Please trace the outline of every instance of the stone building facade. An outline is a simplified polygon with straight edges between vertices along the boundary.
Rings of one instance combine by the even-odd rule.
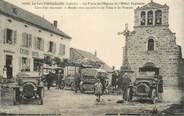
[[[40,59],[42,59],[46,56],[57,57],[61,59],[69,58],[70,54],[70,46],[71,37],[70,37],[59,29],[57,27],[57,21],[53,21],[55,22],[53,24],[41,17],[27,11],[14,5],[4,1],[5,0],[1,0],[0,3],[0,54],[1,58],[0,63],[0,77],[2,77],[3,73],[3,68],[6,67],[7,69],[7,74],[8,78],[10,78],[15,77],[18,72],[23,69],[27,68],[31,71],[38,71],[38,67]]]
[[[164,5],[159,4],[152,1],[151,2],[141,7],[136,8],[134,12],[135,12],[135,20],[134,31],[130,32],[126,42],[127,50],[127,56],[129,64],[133,72],[136,79],[139,75],[140,71],[141,68],[146,67],[150,67],[158,69],[158,74],[162,75],[163,77],[164,83],[164,87],[171,87],[169,86],[177,87],[179,84],[179,82],[182,82],[181,71],[179,68],[181,64],[180,63],[182,59],[182,55],[181,48],[180,46],[176,44],[176,40],[175,33],[170,30],[169,27],[169,8],[166,4]]]

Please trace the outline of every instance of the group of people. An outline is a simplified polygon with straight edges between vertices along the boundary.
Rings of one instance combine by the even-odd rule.
[[[47,83],[46,86],[47,84],[47,88],[49,91],[52,86],[55,80],[56,84],[57,89],[62,89],[61,85],[62,87],[61,83],[62,84],[63,75],[62,72],[56,72],[61,70],[51,70],[53,71],[49,71],[49,73],[42,78],[41,81],[43,81]]]
[[[112,75],[112,80],[111,84],[114,90],[116,89],[121,90],[123,102],[125,102],[125,103],[131,100],[132,100],[133,92],[134,91],[130,91],[133,89],[130,89],[131,85],[130,87],[131,83],[131,78],[129,74],[125,72],[121,73],[120,73],[116,71],[114,71]],[[163,98],[162,100],[163,88],[163,79],[161,75],[158,75],[154,77],[158,79],[158,101],[161,102],[162,102]],[[99,79],[95,85],[96,93],[95,93],[97,97],[97,101],[100,101],[100,97],[102,94],[101,89],[102,91],[102,85],[100,81]]]
[[[125,72],[124,73],[120,73],[116,71],[114,71],[112,75],[112,80],[111,84],[114,90],[116,89],[121,90],[122,95],[123,97],[123,101],[126,102],[130,100],[131,100],[131,91],[129,91],[129,89],[131,82],[131,78],[129,74]],[[99,77],[97,77],[97,80],[95,84],[94,85],[94,90],[96,97],[97,95],[96,101],[99,102],[101,101],[101,97],[105,92],[106,87],[106,83],[104,79]],[[62,80],[63,76],[61,75],[56,75],[56,74],[52,72],[48,72],[50,73],[44,78],[47,83],[47,89],[48,87],[48,91],[52,85],[54,76],[57,76],[57,86],[59,90]],[[82,82],[80,73],[77,73],[73,76],[75,76],[74,81],[74,90],[76,94],[79,89],[80,91],[80,86],[81,82]],[[163,83],[162,76],[159,75],[159,76],[154,77],[159,79],[158,87],[158,95],[159,101],[162,101],[163,85]]]
[[[127,73],[126,73],[121,77],[123,78],[118,78],[117,75],[112,75],[112,80],[113,81],[116,81],[114,80],[113,80],[114,78],[114,76],[116,76],[115,79],[118,79],[118,81],[116,80],[117,82],[115,82],[111,85],[115,88],[118,87],[119,89],[120,87],[123,95],[123,99],[126,101],[130,100],[128,98],[128,89],[131,81]],[[97,97],[96,101],[97,100],[99,103],[100,101],[101,96],[103,93],[103,84],[101,80],[99,79],[101,78],[97,79],[97,81],[94,88],[95,88],[95,94]]]

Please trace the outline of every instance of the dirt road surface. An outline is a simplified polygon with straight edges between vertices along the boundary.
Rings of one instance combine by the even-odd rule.
[[[96,102],[96,98],[95,96],[91,94],[87,94],[75,93],[73,91],[67,90],[57,90],[54,88],[50,89],[52,90],[45,90],[44,103],[43,105],[38,105],[34,103],[28,104],[23,104],[14,106],[12,105],[4,105],[0,107],[0,112],[12,113],[21,114],[31,114],[29,113],[36,114],[60,114],[64,116],[102,116],[109,113],[138,113],[151,110],[155,107],[156,107],[160,110],[166,109],[171,105],[167,103],[158,103],[154,104],[146,103],[132,102],[127,104],[119,103],[115,103],[118,102],[116,101],[121,99],[121,95],[106,95],[102,96],[103,101],[99,103]]]

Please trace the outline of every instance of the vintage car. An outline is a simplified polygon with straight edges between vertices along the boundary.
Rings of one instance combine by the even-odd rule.
[[[105,86],[107,87],[109,80],[108,82],[107,73],[105,70],[93,68],[85,68],[81,70],[81,76],[82,74],[80,88],[81,93],[88,93],[86,92],[94,93],[94,85],[97,81],[97,77],[101,77],[100,78],[105,80]]]
[[[40,75],[36,72],[21,72],[17,74],[16,86],[13,87],[14,93],[14,105],[21,103],[37,101],[38,104],[42,105],[43,103],[44,89],[43,84],[40,80]]]
[[[150,71],[146,72],[140,72],[140,74],[138,78],[137,77],[133,85],[131,86],[130,87],[129,96],[130,94],[130,99],[145,100],[151,100],[152,103],[155,103],[157,101],[158,97],[158,85],[159,81],[156,75],[155,76],[155,72],[151,72]]]
[[[74,83],[75,79],[75,75],[69,75],[65,77],[64,80],[65,87],[72,88],[70,89],[74,91],[75,89],[75,81]]]
[[[47,68],[43,68],[41,73],[43,74],[41,74],[43,79],[44,78],[50,73],[48,72],[52,72],[54,75],[52,81],[52,85],[53,87],[57,86],[57,83],[60,77],[61,81],[62,79],[60,86],[61,89],[64,89],[65,85],[63,75],[64,77],[64,68],[60,67],[45,67]],[[45,79],[44,81],[44,85],[47,85],[47,81]]]

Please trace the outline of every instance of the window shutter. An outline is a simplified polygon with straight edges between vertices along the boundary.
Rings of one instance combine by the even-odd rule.
[[[7,35],[7,29],[8,28],[4,29],[4,38],[3,43],[6,43]]]
[[[65,54],[65,50],[66,46],[64,45],[63,45],[63,57]]]
[[[30,58],[27,59],[27,65],[29,69],[30,67]]]
[[[19,69],[21,72],[22,66],[22,57],[19,57]]]
[[[61,43],[59,46],[59,55],[61,55],[61,49],[62,51],[61,47]]]
[[[24,48],[25,44],[25,33],[22,33],[22,45]]]
[[[37,37],[34,37],[34,48],[37,49]]]
[[[56,53],[56,43],[54,43],[54,53]]]
[[[41,45],[41,50],[44,51],[44,40],[42,38]]]
[[[0,43],[3,43],[4,39],[4,38],[3,35],[4,37],[4,32],[0,26]]]
[[[17,31],[13,31],[13,43],[16,44],[17,38]]]
[[[29,34],[29,38],[28,39],[29,43],[29,47],[32,47],[32,36],[33,35]]]
[[[47,43],[47,52],[49,52],[50,42],[49,40]]]

